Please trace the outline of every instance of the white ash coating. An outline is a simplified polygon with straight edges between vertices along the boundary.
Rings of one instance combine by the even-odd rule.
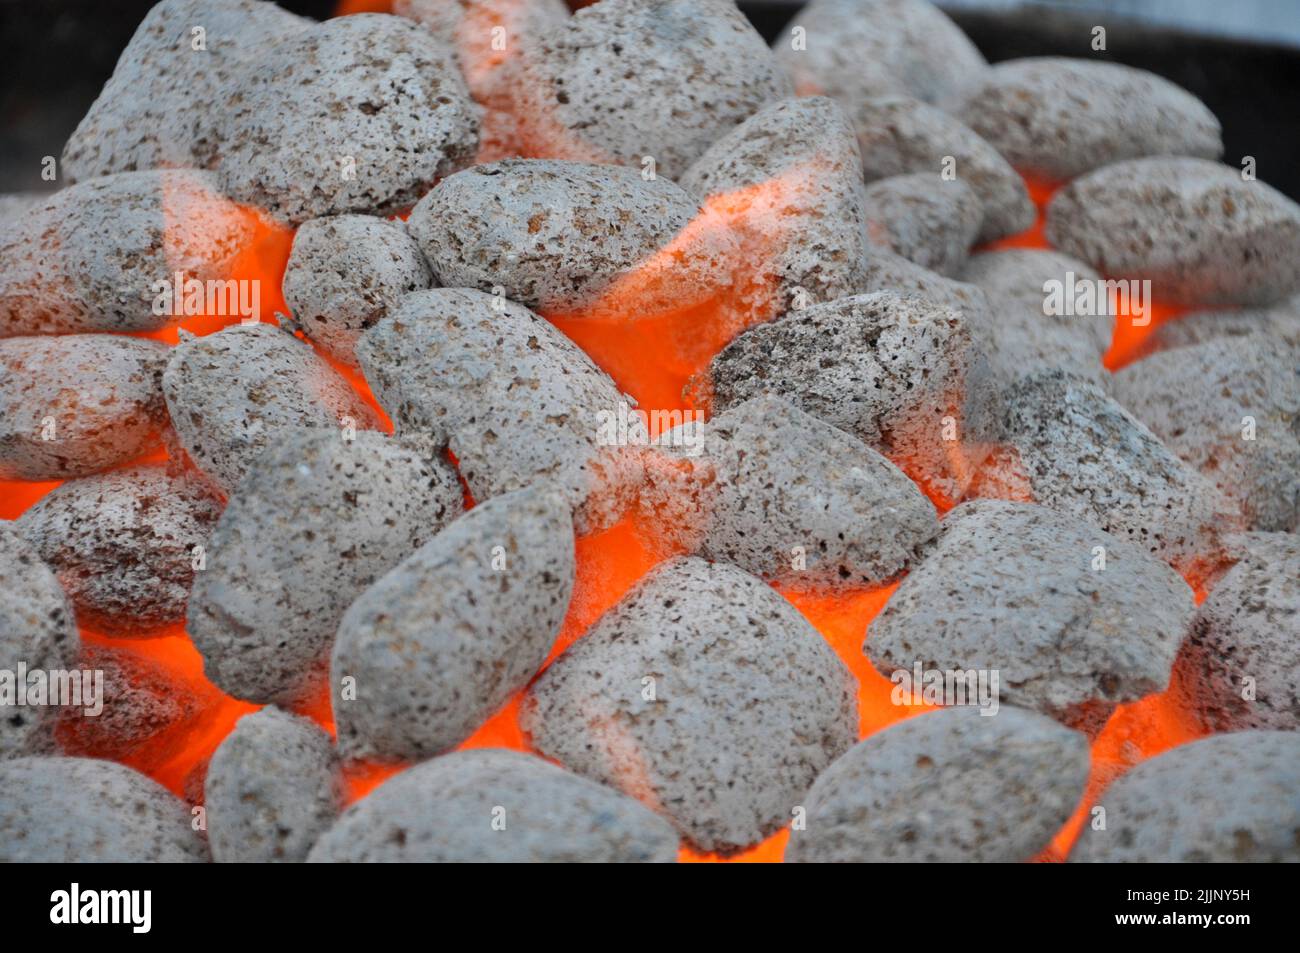
[[[1300,340],[1286,342],[1260,333],[1202,343],[1160,352],[1116,372],[1113,391],[1117,399],[1183,460],[1198,470],[1245,513],[1247,528],[1264,531],[1300,530]]]
[[[236,200],[266,209],[279,221],[295,225],[308,219],[345,212],[391,214],[412,206],[438,179],[471,162],[478,143],[478,113],[455,64],[453,54],[420,26],[406,19],[385,14],[360,14],[330,19],[280,43],[267,61],[244,73],[222,116],[222,160],[218,169],[223,188]]]
[[[1215,732],[1252,728],[1300,731],[1300,620],[1300,537],[1292,533],[1251,534],[1245,557],[1218,581],[1198,610],[1186,653],[1197,685],[1191,694],[1203,720]],[[1244,699],[1249,678],[1254,697]]]
[[[1151,352],[1200,344],[1210,340],[1239,337],[1258,333],[1290,341],[1300,341],[1300,294],[1271,307],[1254,309],[1214,310],[1193,312],[1159,324],[1144,342]]]
[[[868,234],[873,244],[884,247],[919,265],[945,276],[954,276],[961,270],[979,234],[983,218],[983,205],[974,191],[961,179],[945,180],[935,172],[919,172],[880,179],[867,186],[865,192]]]
[[[1114,319],[1107,315],[1046,314],[1048,298],[1045,284],[1059,281],[1064,299],[1070,297],[1070,275],[1075,283],[1096,282],[1099,277],[1087,264],[1055,251],[1044,249],[1008,249],[972,255],[960,273],[961,279],[982,288],[989,303],[987,311],[975,313],[986,336],[984,349],[995,372],[1008,381],[1029,373],[1058,367],[1108,388],[1110,380],[1101,359],[1110,346]]]
[[[184,339],[173,349],[161,382],[172,422],[181,445],[197,465],[229,495],[265,448],[279,444],[287,433],[302,428],[322,428],[339,440],[349,419],[358,432],[379,426],[377,416],[341,375],[313,351],[309,345],[276,326],[260,323],[231,325],[214,334]]]
[[[197,575],[189,604],[188,631],[204,659],[206,676],[229,694],[248,701],[292,705],[320,688],[339,621],[354,599],[462,511],[462,494],[453,469],[441,459],[428,460],[400,442],[375,432],[359,432],[351,443],[330,430],[309,430],[281,436],[276,446],[260,457],[232,497],[211,538],[205,570]]]
[[[1060,371],[1049,371],[1021,378],[1006,389],[1000,429],[1007,453],[990,457],[990,470],[1028,494],[1028,499],[1092,523],[1118,538],[1126,539],[1184,572],[1217,562],[1220,535],[1241,527],[1233,506],[1207,480],[1179,458],[1130,413],[1093,384]],[[1001,491],[978,495],[1002,496]]]
[[[356,367],[355,346],[361,334],[384,317],[407,293],[431,287],[433,279],[428,263],[402,223],[363,215],[342,215],[310,220],[297,230],[284,275],[283,294],[295,321],[305,335],[338,361]]]
[[[163,343],[113,335],[90,334],[0,339],[0,479],[53,480],[84,476],[120,464],[159,447],[168,416],[160,381],[171,351]]]
[[[211,168],[222,156],[219,123],[230,94],[249,72],[262,69],[277,55],[276,44],[308,29],[313,21],[291,14],[275,4],[253,0],[163,0],[150,9],[119,58],[113,74],[64,147],[62,159],[64,178],[73,182],[119,172],[174,167]]]
[[[364,335],[357,351],[361,366],[381,405],[392,415],[400,433],[449,447],[475,500],[482,501],[544,479],[556,486],[574,508],[580,533],[610,525],[630,506],[643,475],[637,449],[601,445],[599,415],[617,413],[620,402],[634,404],[590,358],[552,325],[520,305],[469,289],[438,289],[410,294],[387,318]]]
[[[26,216],[45,204],[53,196],[51,191],[33,191],[13,193],[0,193],[0,225]]]
[[[15,525],[56,574],[75,605],[79,623],[109,635],[139,639],[158,634],[159,629],[185,620],[187,598],[195,576],[195,548],[205,546],[222,510],[222,503],[210,483],[194,472],[170,473],[165,465],[145,465],[67,481],[44,496],[19,517]]]
[[[984,243],[1023,231],[1034,224],[1037,212],[1022,178],[993,147],[955,117],[934,106],[908,96],[882,95],[856,101],[849,115],[857,131],[866,182],[905,174],[925,172],[938,176],[949,171],[948,157],[952,158],[951,171],[957,181],[965,182],[978,196],[985,210],[977,238]]]
[[[1300,862],[1300,734],[1290,732],[1250,731],[1218,735],[1184,744],[1140,764],[1111,784],[1095,802],[1106,809],[1106,830],[1097,830],[1086,824],[1069,858],[1070,862],[1141,863],[1229,863]]]
[[[990,417],[987,364],[970,321],[958,312],[926,298],[884,292],[849,297],[794,312],[775,322],[756,326],[735,339],[715,357],[708,371],[709,395],[717,411],[758,395],[774,395],[851,434],[882,453],[915,478],[918,473],[951,498],[959,497],[970,475],[967,468],[977,464],[986,450],[981,439]],[[954,439],[943,439],[947,427]]]
[[[764,579],[802,590],[831,591],[842,586],[881,586],[905,570],[919,548],[939,530],[934,506],[899,469],[858,439],[774,397],[759,397],[736,405],[703,425],[703,447],[696,455],[671,433],[660,441],[666,455],[662,463],[648,468],[649,484],[640,502],[648,518],[657,520],[666,534],[681,534],[690,549],[709,561],[727,562]]]
[[[308,857],[311,862],[573,863],[578,862],[675,862],[679,840],[669,824],[631,798],[529,755],[500,749],[475,749],[439,757],[402,772],[350,807],[321,839]]]
[[[415,206],[407,226],[429,261],[439,285],[450,288],[473,288],[505,297],[547,314],[613,310],[619,316],[660,310],[718,292],[729,285],[736,243],[723,227],[708,228],[673,245],[681,256],[660,255],[701,211],[693,196],[663,177],[647,182],[637,171],[614,166],[550,160],[509,160],[471,168],[446,179]],[[612,287],[636,272],[638,292],[625,302]]]
[[[987,299],[982,289],[970,283],[946,277],[914,263],[891,251],[873,246],[866,263],[861,287],[857,293],[890,292],[903,297],[919,297],[940,306],[955,310],[970,321],[989,320]]]
[[[808,863],[904,862],[909,863],[1023,863],[1035,857],[1069,818],[1083,793],[1090,763],[1087,737],[1040,715],[1008,706],[989,716],[972,707],[950,707],[908,718],[858,743],[820,775],[806,796],[806,829],[793,831],[785,862]]]
[[[1080,708],[1131,701],[1166,688],[1177,651],[1188,631],[1195,608],[1191,590],[1175,572],[1131,542],[1112,536],[1077,518],[1041,506],[996,500],[962,503],[941,521],[941,532],[872,623],[863,650],[883,674],[912,669],[918,661],[925,670],[998,671],[1000,701],[1067,720]]]
[[[529,155],[641,167],[645,156],[654,157],[656,175],[675,180],[712,144],[768,102],[791,95],[789,81],[755,29],[730,0],[604,0],[533,36],[519,65],[517,112],[521,138]]]
[[[1055,247],[1084,260],[1109,277],[1151,280],[1152,294],[1158,300],[1196,305],[1268,305],[1300,291],[1300,206],[1260,180],[1243,181],[1242,170],[1203,159],[1154,157],[1113,163],[1081,177],[1058,192],[1047,209],[1046,237]]]
[[[1216,117],[1197,97],[1173,83],[1149,71],[1111,62],[1062,57],[1034,57],[1001,62],[990,67],[981,85],[964,91],[965,100],[956,112],[1019,171],[1053,182],[1068,180],[1109,163],[1146,156],[1188,156],[1217,160],[1223,153],[1221,127]]]
[[[270,706],[241,718],[211,757],[204,784],[210,844],[214,863],[290,863],[304,861],[313,844],[335,821],[341,807],[341,783],[336,772],[337,761],[329,736],[310,720]]]
[[[158,863],[203,862],[208,859],[207,847],[191,826],[190,808],[152,779],[120,764],[102,760],[62,757],[29,757],[0,763],[0,789],[6,795],[0,799],[0,863]]]
[[[386,761],[419,760],[446,752],[462,742],[524,686],[547,659],[568,609],[575,578],[574,532],[569,507],[556,492],[537,486],[495,497],[472,508],[362,593],[343,617],[331,658],[331,683],[339,750],[342,758]],[[341,690],[344,678],[351,678],[356,689],[351,698]]]
[[[856,685],[842,661],[797,610],[762,581],[734,567],[689,557],[671,560],[655,569],[542,674],[526,694],[519,719],[538,751],[591,778],[621,789],[664,815],[698,849],[728,854],[744,849],[780,829],[818,773],[853,744],[857,731]]]
[[[77,659],[80,640],[71,603],[52,572],[40,559],[9,521],[0,521],[0,590],[5,594],[0,603],[0,669],[16,673],[20,662],[30,670],[68,669]],[[0,764],[9,759],[53,753],[53,733],[58,710],[50,706],[23,706],[5,710],[0,720]]]
[[[967,90],[983,81],[989,66],[970,39],[940,9],[925,0],[811,0],[772,42],[778,60],[790,75],[798,95],[824,94],[840,100],[850,112],[862,99],[887,94],[904,94],[947,109],[958,105]],[[795,49],[795,28],[803,28],[807,49]]]
[[[743,236],[738,264],[748,280],[758,283],[762,294],[776,296],[775,314],[783,314],[793,306],[832,300],[861,290],[863,264],[868,254],[862,168],[854,131],[840,107],[822,96],[781,100],[766,106],[714,143],[682,176],[679,184],[709,207],[741,206],[734,219]]]
[[[186,279],[226,281],[234,257],[252,242],[257,224],[255,215],[222,197],[211,173],[182,169],[120,173],[75,184],[54,193],[26,216],[0,224],[0,259],[6,263],[0,274],[0,336],[157,330],[173,321],[170,292],[160,296],[160,282],[173,287],[178,271]]]

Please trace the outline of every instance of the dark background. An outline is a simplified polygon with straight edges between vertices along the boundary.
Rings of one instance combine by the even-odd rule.
[[[980,13],[960,11],[951,14],[991,62],[1032,55],[1093,56],[1151,70],[1192,91],[1210,107],[1223,124],[1226,163],[1238,165],[1243,155],[1256,156],[1258,177],[1300,200],[1300,122],[1296,119],[1300,95],[1300,52],[1292,47],[1220,39],[1154,27],[1095,12],[1046,11],[1040,8],[1029,12]],[[56,156],[108,77],[137,24],[156,0],[0,0],[0,193],[53,187],[40,179],[41,156]],[[782,30],[800,3],[739,3],[768,40]],[[318,18],[329,16],[335,0],[281,0],[285,8]],[[1107,27],[1108,52],[1095,54],[1090,48],[1091,27],[1099,24]]]

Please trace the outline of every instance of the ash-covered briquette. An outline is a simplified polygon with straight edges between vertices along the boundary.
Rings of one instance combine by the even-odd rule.
[[[549,654],[568,608],[575,577],[574,532],[569,506],[559,494],[541,484],[491,498],[458,519],[362,593],[342,618],[331,658],[331,687],[340,754],[346,759],[418,760],[446,752],[462,742],[528,682]]]
[[[674,242],[701,209],[693,196],[663,177],[647,181],[637,171],[614,166],[550,160],[509,160],[472,168],[448,178],[417,204],[407,225],[427,258],[440,285],[450,288],[476,288],[547,313],[598,315],[606,310],[626,319],[628,312],[653,313],[712,297],[729,286],[737,245],[724,226],[701,229]],[[636,270],[636,294],[602,302],[601,297]]]
[[[471,290],[439,289],[411,294],[387,318],[363,336],[358,349],[359,361],[375,394],[403,434],[419,435],[450,449],[474,498],[480,502],[544,479],[556,486],[575,509],[579,532],[602,528],[616,521],[633,501],[643,473],[637,449],[614,446],[602,438],[601,415],[618,415],[620,403],[634,404],[588,356],[553,326],[517,303]]]
[[[989,67],[973,43],[940,9],[925,0],[811,0],[772,42],[778,60],[789,74],[799,95],[824,94],[840,100],[850,112],[862,100],[877,95],[904,94],[947,109],[958,105],[967,90],[981,83]]]
[[[942,671],[997,671],[1001,701],[1077,723],[1081,711],[1137,699],[1166,687],[1177,651],[1188,631],[1194,609],[1191,589],[1167,566],[1140,548],[1074,517],[1041,506],[997,500],[962,503],[942,520],[940,536],[922,555],[870,627],[863,650],[881,672],[912,671],[915,665]]]
[[[820,775],[805,797],[806,826],[795,828],[785,855],[786,862],[942,862],[1020,863],[1033,859],[1068,819],[1082,796],[1090,765],[1087,737],[1038,714],[1006,706],[990,717],[970,707],[953,707],[925,713],[891,726],[854,746]]]
[[[1052,182],[1064,181],[1116,161],[1147,156],[1183,156],[1217,159],[1223,154],[1221,127],[1213,113],[1194,95],[1152,72],[1111,62],[1061,57],[1036,57],[1000,62],[989,69],[982,84],[963,91],[966,99],[956,111],[974,131],[997,148],[1016,170]]]
[[[788,823],[805,790],[827,765],[851,746],[857,734],[856,690],[852,677],[830,647],[795,608],[762,581],[734,567],[690,557],[671,560],[654,570],[542,674],[524,698],[520,722],[539,752],[588,777],[616,787],[670,818],[679,831],[698,849],[730,854],[756,843]]]
[[[410,207],[440,178],[471,162],[478,144],[478,108],[471,99],[450,50],[411,20],[384,14],[361,14],[327,20],[279,43],[271,57],[240,76],[221,118],[221,161],[217,170],[223,187],[235,200],[263,208],[283,223],[294,224],[325,215],[352,212],[388,215]]]
[[[1290,342],[1300,341],[1300,295],[1296,295],[1274,306],[1266,308],[1198,311],[1159,324],[1144,340],[1147,353],[1199,344],[1215,339],[1232,338],[1259,333]]]
[[[1151,296],[1163,302],[1196,305],[1268,305],[1300,291],[1300,206],[1261,180],[1244,178],[1242,169],[1196,158],[1151,157],[1111,163],[1072,182],[1055,195],[1047,210],[1046,236],[1054,246],[1086,261],[1108,277],[1151,281]]]
[[[984,349],[995,372],[1007,382],[1032,373],[1057,367],[1108,388],[1110,381],[1101,361],[1111,342],[1113,318],[1108,315],[1049,314],[1048,282],[1060,283],[1063,305],[1072,295],[1069,288],[1101,278],[1086,264],[1059,252],[1043,249],[1009,249],[978,254],[970,258],[959,277],[981,288],[989,302],[986,311],[972,311],[985,334]]]
[[[1249,534],[1245,556],[1219,580],[1199,607],[1184,660],[1196,686],[1190,693],[1204,722],[1216,732],[1254,728],[1300,731],[1300,615],[1300,537],[1292,533]]]
[[[0,863],[158,863],[203,862],[209,859],[206,844],[192,827],[191,810],[158,783],[128,767],[110,761],[63,757],[29,757],[0,763]]]
[[[196,473],[169,473],[165,465],[145,465],[66,482],[40,499],[19,517],[15,525],[55,573],[73,601],[80,624],[119,637],[146,638],[185,618],[187,598],[210,534],[222,510],[222,502],[209,482]]]
[[[16,673],[22,664],[30,671],[67,670],[76,663],[80,642],[72,605],[51,570],[44,564],[10,522],[0,520],[0,589],[5,595],[0,601],[0,669]],[[50,753],[55,749],[53,735],[58,709],[50,705],[16,706],[4,708],[0,723],[0,764],[9,759]]]
[[[477,0],[450,4],[444,0],[394,0],[393,13],[413,19],[430,31],[436,38],[453,49],[471,95],[482,107],[477,164],[528,154],[520,131],[518,117],[522,85],[520,78],[521,62],[530,44],[546,30],[563,23],[570,15],[564,0]]]
[[[189,603],[188,631],[204,659],[206,676],[227,693],[247,701],[291,705],[313,696],[326,674],[329,653],[340,618],[354,599],[378,578],[409,555],[462,511],[462,492],[451,466],[442,459],[425,459],[413,448],[376,432],[359,432],[349,442],[337,431],[315,429],[285,434],[255,462],[220,518],[209,544],[205,571],[198,573]]]
[[[727,562],[762,578],[799,589],[825,591],[848,585],[882,586],[904,570],[921,545],[939,531],[934,506],[898,468],[856,438],[774,397],[759,397],[734,406],[703,425],[702,442],[691,448],[684,427],[659,439],[665,455],[647,466],[648,485],[640,500],[648,518],[658,520],[664,534],[679,537],[686,548],[711,561]]]
[[[767,103],[791,95],[791,85],[756,30],[730,0],[604,0],[533,36],[519,65],[516,116],[527,155],[645,167],[645,157],[653,159],[655,174],[675,180],[721,136]]]
[[[1140,422],[1096,385],[1056,369],[1023,377],[1005,390],[999,429],[1001,447],[989,458],[972,492],[975,496],[1030,500],[1085,520],[1119,538],[1126,539],[1184,572],[1202,571],[1218,562],[1220,535],[1241,527],[1237,509],[1204,477],[1180,459]]]
[[[1234,338],[1213,340],[1152,355],[1114,374],[1115,397],[1181,458],[1211,480],[1224,495],[1242,508],[1248,528],[1264,531],[1300,530],[1300,339],[1289,343],[1262,333]]]
[[[232,92],[249,72],[265,69],[277,43],[311,28],[312,21],[292,14],[273,3],[250,0],[163,0],[150,9],[119,58],[113,74],[64,147],[62,161],[63,177],[73,182],[119,172],[172,167],[210,168],[222,157],[219,124]]]
[[[161,383],[174,429],[186,454],[229,495],[258,456],[296,429],[317,428],[329,431],[336,440],[342,440],[345,430],[364,431],[378,427],[378,417],[343,378],[304,342],[271,324],[232,325],[216,333],[200,337],[184,337],[172,351]]]
[[[946,276],[952,276],[960,271],[979,233],[983,217],[983,206],[975,192],[962,180],[945,180],[936,172],[919,172],[876,180],[866,188],[866,205],[868,234],[873,244],[884,247],[919,265]]]
[[[862,166],[853,130],[840,107],[824,97],[806,97],[770,103],[713,144],[682,176],[679,183],[708,206],[724,213],[735,208],[735,226],[743,234],[736,264],[744,279],[758,284],[757,294],[776,298],[775,313],[860,292],[868,251]],[[764,320],[774,316],[770,309],[755,316]]]
[[[292,311],[294,321],[307,337],[340,362],[356,367],[355,346],[361,334],[382,319],[407,293],[430,288],[434,281],[427,261],[402,222],[361,215],[342,215],[310,220],[297,230],[283,280],[284,299]]]
[[[49,191],[28,191],[13,193],[0,193],[0,227],[12,220],[18,219],[26,216],[49,200],[53,194]]]
[[[181,169],[119,173],[76,184],[54,193],[26,215],[0,224],[0,258],[6,265],[0,272],[0,336],[157,330],[180,316],[173,313],[177,280],[225,281],[235,256],[252,242],[257,225],[256,216],[222,197],[211,173]]]
[[[1105,827],[1087,824],[1069,858],[1070,862],[1144,863],[1225,863],[1300,862],[1300,732],[1247,731],[1223,734],[1185,744],[1139,764],[1106,788],[1095,804],[1105,809]]]
[[[349,809],[319,841],[307,859],[311,862],[608,863],[675,862],[679,841],[671,825],[635,800],[527,754],[497,749],[475,749],[439,757],[402,772]]]
[[[877,247],[872,249],[865,266],[862,287],[858,293],[887,292],[903,297],[919,297],[940,306],[955,310],[969,321],[990,320],[986,295],[982,289],[973,284],[948,278],[914,263],[887,249]]]
[[[892,292],[852,296],[794,312],[777,321],[755,327],[735,339],[712,360],[706,380],[697,383],[719,412],[757,395],[774,395],[853,435],[884,454],[910,475],[924,480],[950,498],[959,498],[987,448],[982,439],[990,419],[989,370],[970,320],[954,310],[922,297],[903,297]]]
[[[163,343],[114,335],[87,334],[46,337],[17,337],[0,340],[0,479],[49,481],[85,476],[130,460],[160,446],[168,415],[160,383],[170,352]]]
[[[335,822],[342,805],[342,791],[336,756],[328,735],[313,722],[270,706],[241,718],[211,757],[204,784],[209,842],[215,863],[278,863],[302,862],[323,832]]]
[[[924,172],[964,182],[978,195],[983,207],[983,217],[977,238],[983,243],[1023,231],[1033,225],[1037,213],[1022,178],[994,148],[956,118],[938,108],[908,96],[886,95],[862,99],[853,105],[850,116],[857,132],[866,182],[900,175]]]

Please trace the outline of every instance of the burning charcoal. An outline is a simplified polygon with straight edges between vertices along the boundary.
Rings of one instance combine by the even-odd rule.
[[[378,426],[376,415],[341,376],[303,342],[274,326],[263,324],[233,325],[211,335],[183,340],[173,351],[163,377],[163,389],[173,425],[187,454],[229,494],[262,450],[279,442],[286,433],[305,426],[331,430],[336,441],[349,426],[360,431]]]
[[[912,262],[886,249],[875,247],[870,251],[860,293],[890,292],[903,297],[913,296],[923,298],[937,305],[955,310],[970,320],[991,320],[984,314],[989,308],[984,292],[975,285],[947,278]]]
[[[1146,427],[1094,385],[1058,370],[1023,377],[1005,391],[1001,430],[1007,447],[992,457],[980,479],[992,483],[973,489],[973,495],[1026,498],[1080,518],[1161,558],[1183,572],[1200,572],[1217,561],[1218,534],[1236,528],[1240,521],[1231,505],[1207,480],[1173,454]]]
[[[983,216],[983,206],[972,189],[960,180],[943,181],[937,173],[923,172],[885,178],[872,183],[866,190],[868,233],[873,243],[887,248],[913,262],[943,275],[952,275],[961,269],[979,233]]]
[[[704,429],[702,455],[669,434],[663,441],[682,470],[671,466],[651,468],[651,485],[641,504],[666,524],[665,531],[691,534],[688,547],[710,561],[728,562],[762,578],[805,589],[826,590],[845,585],[880,586],[897,576],[938,527],[933,504],[891,463],[853,437],[775,398],[765,397],[744,402],[715,417]]]
[[[985,212],[978,236],[980,241],[990,241],[1023,231],[1035,223],[1036,211],[1023,180],[992,146],[952,116],[935,107],[907,96],[878,96],[856,102],[850,115],[856,128],[867,182],[903,174],[927,172],[937,176],[947,173],[951,156],[951,175],[967,184],[978,196]]]
[[[206,846],[192,828],[188,807],[155,781],[129,768],[110,761],[62,757],[31,757],[0,763],[0,788],[6,795],[0,799],[0,863],[156,863],[201,862],[208,859]]]
[[[222,160],[218,170],[224,188],[235,200],[265,208],[278,220],[292,224],[330,214],[357,212],[387,215],[411,206],[434,182],[472,160],[478,140],[478,109],[470,98],[449,50],[412,21],[383,14],[363,14],[328,20],[279,43],[273,55],[245,73],[228,101],[222,128]]]
[[[1300,294],[1270,308],[1195,312],[1158,325],[1146,340],[1150,351],[1164,350],[1198,344],[1215,339],[1239,337],[1259,333],[1291,341],[1300,340]]]
[[[829,646],[796,609],[760,580],[728,565],[681,557],[659,566],[542,674],[525,697],[520,719],[538,751],[587,776],[619,788],[669,817],[681,833],[701,850],[732,854],[779,830],[816,776],[854,742],[857,726],[854,680]]]
[[[534,487],[495,497],[469,511],[379,580],[356,600],[341,621],[330,668],[341,756],[371,760],[418,760],[445,752],[465,739],[528,682],[546,660],[568,608],[575,575],[574,537],[570,509],[559,495]]]
[[[471,95],[483,108],[477,164],[525,154],[526,149],[518,128],[520,88],[520,61],[529,43],[547,29],[564,23],[570,13],[563,0],[463,0],[457,4],[440,0],[395,0],[392,12],[414,19],[430,30],[437,39],[454,49]]]
[[[1166,687],[1178,648],[1187,633],[1194,609],[1191,590],[1172,570],[1129,541],[1112,536],[1072,516],[1030,504],[991,500],[963,503],[942,520],[942,532],[872,623],[864,650],[882,673],[912,673],[914,669],[963,672],[997,672],[1001,700],[1075,723],[1081,712],[1139,698]]]
[[[725,228],[708,229],[697,239],[673,240],[700,213],[695,198],[664,178],[646,181],[634,170],[580,163],[536,160],[509,160],[467,170],[445,180],[416,206],[408,226],[430,262],[439,284],[451,288],[474,288],[500,295],[546,313],[585,313],[606,303],[618,315],[659,311],[680,300],[711,294],[729,285],[735,246]],[[636,292],[629,300],[603,301],[636,272]],[[666,295],[664,300],[647,299],[647,293]]]
[[[301,862],[324,831],[334,823],[340,809],[341,793],[335,754],[328,735],[309,720],[269,707],[241,718],[213,755],[206,775],[205,788],[211,850],[215,863]]]
[[[150,637],[160,628],[184,620],[187,598],[204,548],[223,506],[208,482],[195,474],[170,475],[163,465],[149,465],[66,482],[35,502],[15,524],[55,573],[75,605],[79,622],[105,633],[125,637]]]
[[[526,863],[623,862],[674,862],[679,842],[670,825],[631,798],[529,755],[500,749],[478,749],[454,753],[420,764],[401,773],[349,808],[312,850],[308,862]]]
[[[997,148],[1016,169],[1048,181],[1065,181],[1115,161],[1146,156],[1190,156],[1218,160],[1223,151],[1220,123],[1211,111],[1191,93],[1151,72],[1116,63],[1060,57],[1035,57],[999,63],[986,72],[982,85],[965,90],[965,101],[958,112],[972,129]]]
[[[441,460],[424,460],[411,448],[375,432],[360,432],[349,442],[336,432],[317,429],[287,434],[257,460],[225,510],[210,541],[206,570],[198,574],[189,604],[188,631],[204,659],[207,677],[234,697],[261,703],[294,704],[318,692],[338,624],[350,603],[371,584],[435,534],[462,510],[462,494],[453,469]]]
[[[14,674],[13,692],[17,692],[22,672],[66,670],[75,662],[80,642],[71,604],[55,577],[8,522],[0,522],[0,590],[5,594],[0,603],[0,670]],[[0,714],[0,765],[8,759],[50,753],[54,748],[53,733],[57,709],[48,705],[21,705],[3,689],[0,694],[6,702]]]
[[[1113,163],[1074,181],[1055,196],[1048,209],[1046,235],[1054,246],[1085,260],[1107,276],[1131,280],[1150,279],[1156,298],[1170,303],[1267,305],[1300,291],[1300,206],[1261,181],[1243,179],[1241,170],[1202,159],[1156,157]]]
[[[211,174],[189,170],[122,173],[81,183],[58,191],[24,217],[0,225],[0,258],[6,265],[0,272],[0,336],[105,331],[155,331],[176,317],[172,303],[179,294],[177,281],[225,282],[235,255],[253,240],[258,219],[219,195]]]
[[[1220,339],[1156,354],[1115,373],[1114,395],[1182,459],[1210,479],[1224,495],[1242,507],[1250,528],[1266,531],[1300,529],[1300,381],[1300,341],[1286,342],[1258,334],[1228,339]]]
[[[231,91],[248,72],[259,70],[276,57],[275,44],[306,30],[312,21],[290,14],[275,4],[250,0],[163,0],[149,11],[119,59],[114,73],[63,149],[63,172],[70,181],[85,180],[111,173],[167,167],[211,167],[222,157],[217,126]]]
[[[0,479],[51,480],[88,475],[139,456],[158,447],[168,416],[161,389],[161,375],[169,357],[169,348],[158,342],[111,335],[48,336],[0,339]]]
[[[1199,684],[1192,694],[1206,723],[1215,731],[1232,731],[1248,728],[1300,730],[1300,572],[1300,537],[1290,533],[1253,534],[1246,556],[1217,583],[1199,609],[1188,648],[1189,666]]]
[[[971,708],[947,708],[904,720],[860,742],[823,772],[806,795],[806,828],[795,829],[785,855],[786,862],[944,862],[1017,863],[1027,861],[1041,851],[1070,816],[1083,793],[1090,765],[1087,738],[1035,713],[1007,707],[988,717]]]
[[[756,395],[775,395],[876,447],[913,477],[923,479],[948,497],[958,498],[985,450],[980,437],[989,416],[986,362],[976,343],[970,322],[956,311],[922,298],[881,293],[854,296],[815,306],[752,329],[732,341],[711,363],[708,395],[720,411]]]
[[[409,292],[430,288],[433,276],[420,250],[402,224],[368,216],[348,215],[311,220],[297,230],[284,278],[284,296],[303,332],[333,357],[355,367],[355,346],[360,334],[380,320]]]
[[[1070,858],[1070,862],[1219,863],[1300,862],[1300,734],[1289,732],[1250,731],[1220,735],[1185,744],[1136,766],[1105,790],[1097,804],[1105,809],[1106,826],[1103,830],[1086,824]]]
[[[517,117],[529,155],[643,167],[675,180],[712,144],[768,102],[791,95],[789,83],[760,36],[733,3],[720,0],[603,0],[534,37],[520,61]]]
[[[631,502],[643,476],[637,455],[616,446],[603,446],[597,419],[601,412],[614,413],[622,402],[631,403],[587,356],[555,328],[520,305],[471,290],[439,289],[408,295],[389,317],[363,336],[357,352],[368,381],[403,433],[426,434],[448,445],[474,498],[481,501],[544,479],[554,483],[577,510],[578,531],[602,528],[614,522]]]
[[[988,71],[987,63],[971,41],[945,14],[926,0],[814,0],[806,5],[773,44],[779,61],[791,75],[798,95],[824,94],[840,100],[849,110],[868,97],[889,94],[905,94],[945,108],[957,105],[967,90],[981,82]]]
[[[996,372],[1007,381],[1045,369],[1060,368],[1105,387],[1110,383],[1102,364],[1102,357],[1111,344],[1113,318],[1106,314],[1096,316],[1067,314],[1067,308],[1059,308],[1060,314],[1047,314],[1051,303],[1046,288],[1051,281],[1059,284],[1064,297],[1073,283],[1098,282],[1099,276],[1084,263],[1054,251],[1039,249],[1011,249],[973,255],[961,273],[961,278],[983,289],[990,307],[974,315],[984,317],[985,351]]]
[[[80,670],[102,674],[102,711],[90,715],[84,708],[63,708],[55,734],[63,754],[125,761],[138,770],[152,771],[180,752],[188,738],[188,734],[205,712],[203,697],[170,669],[148,657],[120,648],[86,643],[79,662]]]
[[[741,258],[761,288],[775,293],[778,314],[811,303],[831,300],[860,291],[862,266],[868,252],[862,170],[855,135],[841,109],[828,98],[812,97],[785,100],[766,106],[715,143],[682,177],[679,183],[709,206],[738,206],[737,226],[746,230]]]

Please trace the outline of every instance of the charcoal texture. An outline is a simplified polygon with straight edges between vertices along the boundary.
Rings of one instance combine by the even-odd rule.
[[[1197,311],[1160,324],[1146,337],[1144,353],[1189,346],[1220,338],[1233,338],[1258,333],[1285,340],[1289,343],[1300,341],[1300,294],[1268,308]]]
[[[868,235],[874,244],[884,247],[921,266],[950,277],[960,271],[979,233],[983,217],[983,207],[977,195],[961,180],[944,181],[937,173],[913,173],[877,180],[866,188],[866,202]]]

